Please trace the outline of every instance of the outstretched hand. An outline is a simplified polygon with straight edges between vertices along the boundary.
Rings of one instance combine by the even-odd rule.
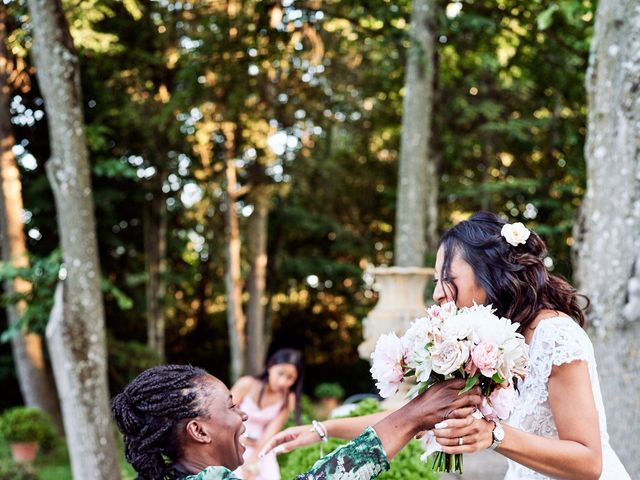
[[[287,453],[301,447],[317,443],[321,440],[316,432],[312,430],[310,425],[301,425],[288,428],[276,434],[272,437],[267,442],[260,452],[258,457],[262,457],[273,450],[276,454]]]

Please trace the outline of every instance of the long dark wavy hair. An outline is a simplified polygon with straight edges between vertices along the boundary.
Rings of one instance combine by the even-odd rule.
[[[497,215],[487,212],[478,212],[469,219],[461,222],[446,232],[441,239],[439,246],[443,248],[444,257],[441,278],[452,291],[455,299],[458,293],[449,272],[454,254],[459,254],[473,269],[476,280],[487,294],[486,304],[491,304],[499,315],[520,323],[519,331],[523,332],[542,309],[550,309],[567,314],[584,327],[585,321],[583,310],[577,302],[578,293],[566,280],[556,275],[550,274],[543,263],[548,251],[543,241],[533,230],[525,243],[515,246],[510,245],[500,233],[506,222]],[[588,307],[588,299],[580,294],[584,298]]]
[[[297,369],[297,378],[290,390],[295,394],[295,407],[294,412],[296,425],[300,425],[301,409],[301,401],[304,378],[304,369],[302,361],[302,354],[299,350],[291,349],[280,349],[271,355],[268,360],[263,371],[254,377],[262,383],[259,394],[257,403],[259,407],[268,379],[269,373],[269,369],[273,366],[281,364],[291,364]],[[287,397],[283,401],[282,409],[286,408],[287,404]]]
[[[173,463],[182,455],[179,438],[179,427],[188,419],[204,415],[198,393],[201,380],[208,376],[207,372],[199,368],[187,365],[163,365],[146,370],[136,377],[112,402],[112,415],[119,429],[123,433],[126,459],[138,473],[137,480],[173,480],[185,474]]]

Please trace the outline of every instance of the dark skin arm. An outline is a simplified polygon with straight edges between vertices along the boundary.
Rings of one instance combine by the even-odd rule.
[[[323,422],[329,436],[346,439],[352,439],[359,435],[366,427],[372,426],[376,431],[390,460],[405,445],[419,432],[431,429],[446,418],[460,418],[469,423],[474,419],[470,416],[481,400],[479,387],[463,395],[458,395],[466,383],[462,380],[458,379],[435,385],[422,395],[417,397],[401,408],[393,412],[381,412],[365,416],[330,420]],[[319,442],[321,438],[307,425],[289,428],[277,434],[269,440],[263,449],[261,455],[275,449],[276,453],[289,452],[297,448]]]

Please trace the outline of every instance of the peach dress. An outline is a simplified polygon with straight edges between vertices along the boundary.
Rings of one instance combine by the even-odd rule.
[[[246,413],[248,418],[245,424],[247,436],[257,441],[261,439],[267,427],[278,415],[283,407],[283,403],[276,403],[261,409],[251,397],[251,395],[246,395],[240,404],[240,409]],[[254,480],[281,480],[279,467],[275,453],[273,451],[262,458],[258,460],[258,473],[253,476]],[[246,463],[254,452],[254,448],[247,446],[246,450],[243,456]],[[242,467],[233,472],[240,478],[246,478],[243,474]]]

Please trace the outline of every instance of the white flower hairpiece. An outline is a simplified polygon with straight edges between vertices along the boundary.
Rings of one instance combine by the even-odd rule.
[[[525,244],[531,233],[521,222],[517,222],[512,224],[505,224],[501,230],[501,234],[505,239],[508,243],[515,247],[521,244]]]

